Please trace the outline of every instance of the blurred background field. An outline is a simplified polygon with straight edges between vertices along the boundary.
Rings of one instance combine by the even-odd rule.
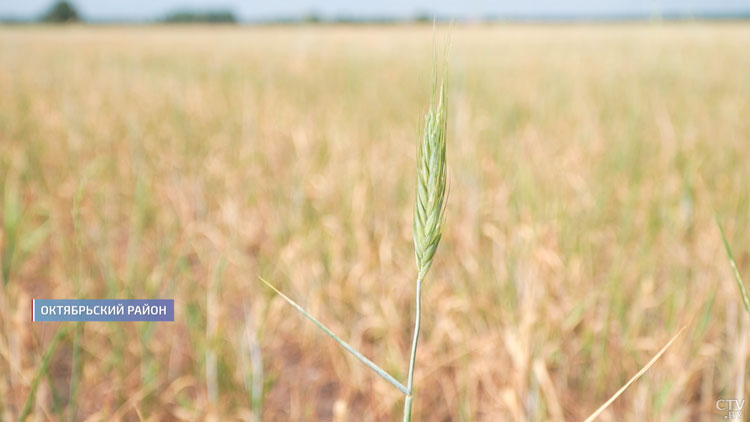
[[[0,27],[0,246],[4,283],[0,289],[0,421],[17,420],[45,352],[61,324],[30,322],[31,298],[175,298],[174,323],[86,323],[65,336],[44,372],[30,421],[240,421],[262,416],[267,421],[387,421],[399,417],[403,395],[354,360],[256,279],[265,276],[385,369],[405,380],[413,320],[414,260],[411,234],[416,145],[429,99],[433,36],[430,25],[350,26],[237,27]],[[713,216],[721,218],[743,275],[750,272],[750,25],[741,23],[522,25],[461,25],[437,28],[438,40],[450,32],[448,161],[452,176],[446,231],[424,292],[424,316],[417,375],[416,419],[428,421],[577,421],[591,413],[644,365],[683,326],[688,326],[678,343],[601,417],[601,421],[719,421],[716,400],[744,397],[750,329]]]

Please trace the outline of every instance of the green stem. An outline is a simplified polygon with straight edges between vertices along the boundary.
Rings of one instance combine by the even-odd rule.
[[[417,281],[416,296],[416,314],[413,339],[408,376],[406,397],[404,411],[404,422],[411,422],[413,392],[413,386],[415,365],[421,321],[421,293],[422,283],[424,276],[420,270]]]
[[[404,422],[410,422],[411,420],[412,402],[413,396],[411,395],[407,395],[406,397],[404,411]]]

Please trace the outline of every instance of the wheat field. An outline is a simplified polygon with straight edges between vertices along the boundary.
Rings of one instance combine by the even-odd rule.
[[[630,378],[684,325],[684,333],[655,365],[604,412],[599,421],[709,421],[721,419],[716,400],[745,398],[750,328],[714,217],[722,221],[742,275],[750,273],[750,24],[740,23],[521,25],[458,25],[433,29],[429,26],[107,27],[0,27],[0,247],[4,282],[0,287],[0,421],[17,421],[36,379],[38,386],[28,421],[389,421],[399,418],[404,396],[355,360],[258,281],[264,276],[401,382],[406,379],[414,313],[414,249],[412,235],[416,150],[429,100],[433,45],[450,33],[448,149],[450,192],[442,241],[424,288],[415,416],[419,421],[578,421],[584,419]],[[175,298],[174,323],[31,323],[31,298]],[[67,328],[54,353],[46,353],[58,330]]]

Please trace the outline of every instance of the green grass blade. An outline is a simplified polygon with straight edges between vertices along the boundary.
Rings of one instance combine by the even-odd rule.
[[[67,336],[71,326],[69,325],[65,325],[58,330],[42,359],[42,361],[32,382],[32,386],[23,409],[19,417],[19,422],[24,422],[31,412],[36,398],[36,394],[42,378],[47,372],[52,358],[60,341]]]
[[[80,380],[82,375],[83,363],[82,348],[81,344],[84,336],[84,327],[83,322],[76,322],[75,328],[73,330],[72,355],[69,398],[69,421],[73,422],[76,420],[78,400],[78,396]]]
[[[408,394],[407,388],[392,376],[339,337],[323,324],[307,312],[299,305],[276,288],[263,278],[259,276],[259,279],[267,286],[284,299],[291,305],[316,325],[338,343],[345,349],[387,381],[393,385],[403,393]]]
[[[740,291],[744,306],[750,316],[750,299],[748,296],[744,283],[737,267],[736,262],[722,226],[717,216],[716,221],[719,228],[726,251],[728,255],[731,267],[734,273],[735,279],[738,285]]]

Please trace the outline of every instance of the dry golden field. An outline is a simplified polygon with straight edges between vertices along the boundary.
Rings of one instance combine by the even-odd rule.
[[[0,421],[17,421],[36,379],[39,387],[27,421],[251,421],[291,421],[398,421],[403,395],[359,363],[258,281],[261,274],[397,378],[405,380],[414,314],[414,249],[412,239],[415,153],[429,99],[433,36],[431,26],[203,27],[0,27],[0,252],[4,282],[0,286]],[[713,214],[722,221],[742,275],[750,272],[750,24],[639,24],[454,26],[450,32],[448,154],[451,188],[444,236],[424,288],[422,333],[416,376],[415,418],[419,421],[580,421],[590,414],[644,365],[683,326],[688,327],[665,355],[600,417],[600,421],[719,421],[716,400],[745,398],[750,321],[744,310]],[[30,298],[86,298],[175,298],[176,315],[173,323],[30,323]],[[449,30],[438,27],[438,41]]]

